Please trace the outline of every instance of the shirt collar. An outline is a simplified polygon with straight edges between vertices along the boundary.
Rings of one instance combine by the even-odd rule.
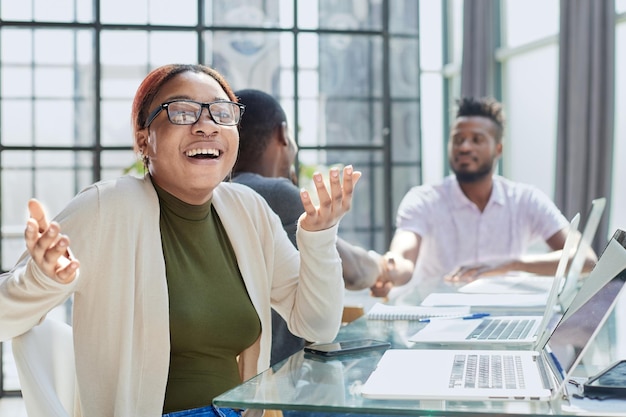
[[[470,205],[475,206],[473,202],[469,200],[462,190],[455,176],[451,175],[449,178],[449,187],[453,208],[462,208]],[[487,207],[491,204],[496,204],[501,206],[505,204],[505,195],[500,175],[493,175],[493,188]]]

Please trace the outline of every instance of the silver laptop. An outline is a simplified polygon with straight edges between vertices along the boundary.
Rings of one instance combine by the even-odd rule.
[[[432,319],[425,327],[409,338],[410,342],[444,344],[465,344],[472,345],[476,344],[495,345],[500,344],[533,346],[537,340],[537,335],[545,331],[550,322],[559,319],[554,314],[558,312],[557,305],[558,295],[571,253],[578,239],[577,233],[580,215],[576,214],[571,220],[569,230],[554,279],[544,278],[552,283],[552,287],[542,300],[543,315],[534,315],[492,316],[468,320],[458,319]],[[487,294],[505,305],[515,305],[520,301],[521,295],[515,294]]]
[[[563,391],[564,385],[580,362],[591,343],[610,315],[626,280],[626,232],[617,230],[595,267],[576,295],[567,313],[558,323],[539,350],[469,350],[395,349],[387,350],[362,388],[361,393],[364,398],[409,400],[422,399],[451,400],[555,400]],[[609,277],[605,275],[606,270],[619,271]]]
[[[519,294],[548,292],[552,286],[552,277],[516,272],[501,276],[480,278],[457,289],[460,293],[503,294],[512,293]],[[576,292],[578,281],[582,272],[587,252],[595,235],[606,205],[606,198],[593,199],[582,235],[559,295],[559,303],[564,311]]]

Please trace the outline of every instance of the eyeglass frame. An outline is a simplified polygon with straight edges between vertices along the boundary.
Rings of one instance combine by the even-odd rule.
[[[245,110],[245,105],[239,103],[226,100],[220,100],[204,103],[193,100],[185,99],[177,99],[162,103],[154,110],[149,114],[143,128],[148,128],[161,111],[166,110],[168,121],[175,125],[192,125],[198,122],[202,114],[204,108],[206,108],[211,120],[218,125],[229,126],[234,126],[238,125]],[[171,120],[169,112],[169,105],[176,102],[189,102],[197,104],[201,107],[196,120],[190,123],[176,123]],[[236,123],[228,124],[221,123],[216,120],[211,111],[210,106],[219,103],[227,103],[236,105],[240,108],[239,118]]]

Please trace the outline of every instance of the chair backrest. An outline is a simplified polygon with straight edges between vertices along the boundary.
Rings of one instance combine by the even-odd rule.
[[[76,379],[74,359],[72,328],[64,322],[47,317],[42,323],[12,340],[12,348],[26,410],[29,417],[71,417],[75,415],[75,399]]]

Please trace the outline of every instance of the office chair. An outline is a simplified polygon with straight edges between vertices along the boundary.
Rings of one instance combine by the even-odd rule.
[[[25,333],[12,339],[12,348],[27,413],[29,417],[74,417],[75,403],[76,398],[75,394],[76,384],[72,330],[68,324],[48,317],[41,323]]]

